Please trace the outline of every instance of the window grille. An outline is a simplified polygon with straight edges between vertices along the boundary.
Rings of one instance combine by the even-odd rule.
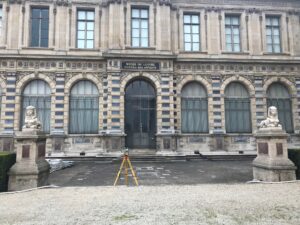
[[[50,124],[51,102],[51,91],[49,86],[45,81],[41,80],[34,80],[27,84],[22,93],[22,100],[21,121],[21,129],[24,124],[25,118],[26,107],[28,106],[32,106],[36,107],[37,115],[42,124],[42,129],[45,133],[49,133],[50,131]]]
[[[99,93],[96,85],[89,81],[85,80],[80,81],[73,86],[71,90],[69,110],[69,134],[93,134],[98,133],[99,125]]]
[[[241,84],[237,82],[231,82],[225,90],[225,111],[226,133],[251,133],[252,130],[251,125],[251,116],[250,101],[249,94],[246,88]]]
[[[49,24],[49,9],[47,8],[32,8],[31,11],[31,39],[30,46],[33,47],[48,47]]]
[[[149,47],[149,10],[145,8],[132,8],[131,13],[131,37],[132,47]]]
[[[267,107],[274,106],[277,108],[278,112],[278,116],[280,123],[283,127],[288,133],[293,133],[293,128],[292,107],[292,103],[290,94],[286,87],[280,83],[275,83],[271,84],[267,91]]]
[[[266,29],[267,47],[267,51],[271,53],[279,53],[281,52],[280,29],[280,17],[268,16],[266,18]]]
[[[240,38],[240,20],[239,16],[228,16],[228,14],[225,18],[225,25],[226,43],[226,51],[231,52],[239,52],[241,51]]]
[[[184,47],[185,51],[200,51],[200,25],[199,14],[184,14]]]
[[[0,7],[0,36],[2,36],[3,30],[2,31],[3,27],[3,9],[1,5]]]
[[[84,10],[78,10],[77,13],[77,48],[94,48],[94,13],[95,15],[94,11]]]
[[[182,90],[181,97],[181,111],[182,127],[181,129],[183,133],[208,133],[208,104],[206,90],[201,84],[194,82],[186,84]]]

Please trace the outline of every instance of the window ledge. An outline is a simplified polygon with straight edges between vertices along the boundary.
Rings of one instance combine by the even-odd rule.
[[[90,52],[97,52],[101,49],[96,48],[98,49],[94,48],[71,48],[68,50],[73,51],[80,51],[87,52],[85,51]]]
[[[138,47],[126,46],[125,49],[138,50],[156,50],[156,48],[154,47]]]
[[[22,49],[27,50],[54,50],[54,48],[40,47],[22,47]]]
[[[234,52],[226,51],[222,51],[221,54],[237,55],[249,55],[249,52]]]
[[[179,135],[184,136],[209,136],[211,135],[207,132],[208,133],[181,133],[183,132],[179,133]]]
[[[253,131],[252,133],[226,133],[223,135],[230,136],[253,136],[254,135]]]
[[[0,46],[0,49],[6,49],[6,46]]]
[[[267,52],[263,52],[263,55],[280,56],[290,56],[290,53],[286,52],[277,53]]]
[[[96,137],[100,135],[97,133],[93,134],[67,134],[70,138],[81,137]]]
[[[179,51],[180,54],[206,54],[209,52],[205,51]]]

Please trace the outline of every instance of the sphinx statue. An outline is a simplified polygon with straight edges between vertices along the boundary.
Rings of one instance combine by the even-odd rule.
[[[36,108],[33,106],[27,106],[26,109],[24,125],[22,129],[23,131],[30,130],[35,130],[40,131],[42,129],[42,125],[38,118],[37,117]]]
[[[279,123],[278,114],[277,108],[274,106],[270,106],[268,109],[268,114],[267,119],[264,120],[259,124],[259,128],[282,128],[281,124]]]

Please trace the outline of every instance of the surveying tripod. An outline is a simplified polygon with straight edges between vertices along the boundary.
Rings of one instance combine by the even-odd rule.
[[[137,187],[138,185],[138,181],[134,170],[132,166],[131,162],[129,158],[128,149],[124,152],[124,153],[122,162],[116,178],[114,184],[115,187],[120,177],[122,170],[124,166],[125,178],[125,185],[128,185],[128,170],[129,168],[131,172],[136,185]]]

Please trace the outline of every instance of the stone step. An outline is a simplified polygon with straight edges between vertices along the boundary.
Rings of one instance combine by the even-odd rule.
[[[131,161],[136,162],[172,162],[181,161],[202,160],[208,160],[215,161],[219,160],[228,161],[239,161],[248,160],[246,161],[252,160],[257,156],[253,155],[197,155],[175,156],[168,156],[146,155],[138,155],[134,154],[129,156]],[[62,159],[68,161],[95,161],[112,162],[114,163],[119,162],[123,159],[120,157],[110,157],[106,156],[100,157],[73,157],[69,156],[71,157],[48,157],[46,158],[53,159]]]

